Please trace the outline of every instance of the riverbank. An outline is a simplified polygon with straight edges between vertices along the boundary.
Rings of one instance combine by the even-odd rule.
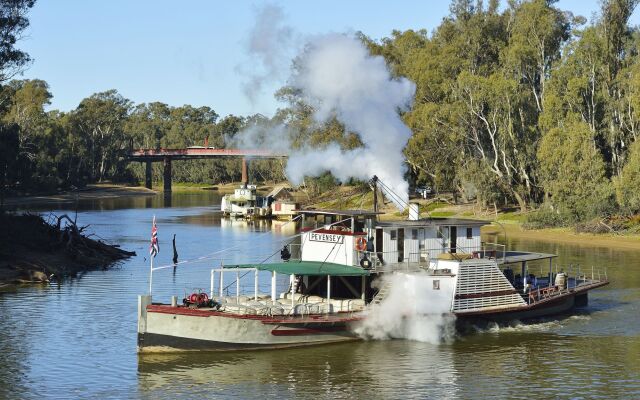
[[[143,187],[135,187],[112,184],[89,184],[85,188],[74,191],[69,191],[53,194],[31,195],[6,197],[4,206],[10,209],[19,205],[23,207],[35,204],[64,203],[71,203],[77,200],[91,200],[117,198],[136,196],[152,196],[157,194],[157,192]]]
[[[531,229],[525,229],[518,223],[504,223],[499,226],[494,224],[483,228],[482,233],[492,235],[503,235],[505,231],[508,237],[559,243],[593,247],[599,247],[617,249],[640,250],[640,236],[634,235],[576,233],[570,228],[552,228],[529,230]]]
[[[47,282],[53,277],[60,279],[78,274],[85,271],[108,268],[119,261],[135,255],[135,253],[126,251],[98,240],[91,239],[83,233],[85,228],[78,226],[66,215],[56,217],[50,216],[48,220],[36,214],[0,214],[0,285]]]

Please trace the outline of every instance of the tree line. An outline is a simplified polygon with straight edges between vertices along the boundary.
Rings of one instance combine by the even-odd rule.
[[[542,207],[537,216],[543,224],[569,224],[619,213],[632,214],[640,211],[640,143],[636,142],[640,126],[640,31],[628,24],[638,0],[602,0],[600,12],[590,21],[557,8],[552,0],[509,1],[501,12],[499,0],[483,1],[455,0],[450,5],[451,14],[433,31],[394,31],[390,37],[375,41],[362,35],[372,52],[384,57],[398,76],[406,76],[418,85],[413,108],[403,117],[414,133],[405,151],[412,174],[418,182],[431,183],[440,190],[449,190],[488,205],[517,204],[523,210]]]
[[[498,0],[453,0],[450,6],[451,13],[432,31],[422,30],[393,31],[391,36],[375,41],[360,32],[359,36],[373,55],[383,56],[395,76],[410,78],[417,86],[413,107],[402,116],[414,134],[405,149],[409,180],[418,185],[429,184],[439,191],[453,192],[457,198],[496,207],[516,204],[522,211],[538,209],[533,219],[544,225],[571,224],[618,214],[629,215],[640,213],[640,144],[636,141],[640,128],[640,32],[628,22],[639,0],[605,0],[591,21],[558,8],[553,0],[509,0],[503,8]],[[270,127],[286,124],[293,146],[322,146],[335,141],[345,148],[363,146],[357,134],[347,131],[335,120],[321,126],[313,121],[313,111],[294,88],[284,87],[274,95],[284,104],[271,119],[260,115],[220,117],[211,107],[172,107],[159,102],[136,105],[113,90],[89,96],[70,112],[45,111],[52,95],[43,80],[9,80],[6,73],[0,76],[0,176],[8,186],[23,188],[55,188],[106,180],[142,182],[144,170],[140,164],[127,164],[125,155],[130,146],[147,148],[201,146],[206,136],[211,146],[224,147],[233,136],[249,126],[260,127],[265,135],[274,134]],[[239,160],[220,161],[192,161],[173,164],[175,181],[212,183],[239,180]],[[275,161],[254,162],[253,172],[257,180],[283,180],[282,165]],[[0,0],[22,4],[25,10],[34,3],[22,0]],[[25,56],[14,65],[0,65],[1,71],[25,62]]]
[[[144,165],[127,161],[127,154],[134,148],[181,148],[204,145],[206,139],[209,146],[221,148],[239,131],[249,125],[258,123],[262,116],[240,117],[230,115],[221,119],[211,107],[193,107],[188,105],[173,107],[163,103],[134,104],[114,90],[94,94],[80,102],[77,108],[69,112],[45,111],[52,97],[46,82],[39,80],[13,80],[0,90],[0,101],[3,107],[0,114],[3,125],[0,139],[5,167],[5,180],[12,188],[24,191],[43,191],[69,188],[71,186],[81,187],[89,183],[107,181],[138,183],[144,181]],[[174,163],[172,170],[174,182],[220,183],[238,181],[241,172],[239,159],[214,161],[194,160]],[[282,179],[282,168],[270,161],[254,161],[251,169],[255,179],[262,181]],[[162,180],[162,166],[155,163],[154,179]]]

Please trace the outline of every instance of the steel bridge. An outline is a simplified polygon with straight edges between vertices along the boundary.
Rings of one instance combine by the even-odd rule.
[[[146,164],[145,175],[145,187],[151,189],[152,185],[152,162],[163,162],[164,170],[164,192],[171,192],[172,175],[171,170],[172,160],[179,160],[207,159],[225,157],[242,157],[242,182],[246,184],[248,180],[247,171],[247,159],[252,158],[286,158],[287,155],[273,152],[269,150],[259,149],[220,149],[209,147],[191,147],[182,149],[143,149],[131,150],[127,157],[130,162],[143,162]]]

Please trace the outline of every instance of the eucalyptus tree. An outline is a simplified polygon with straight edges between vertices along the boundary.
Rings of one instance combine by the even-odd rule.
[[[124,126],[132,105],[131,101],[125,98],[115,90],[110,90],[105,92],[97,93],[81,101],[80,105],[70,115],[70,127],[75,135],[79,136],[83,145],[81,149],[84,167],[88,169],[91,180],[101,181],[120,175],[124,169],[124,156],[129,144],[125,134]]]
[[[601,150],[606,163],[608,176],[614,176],[620,173],[628,146],[636,137],[637,118],[632,97],[637,90],[635,80],[637,76],[637,40],[633,29],[628,26],[628,20],[637,4],[637,0],[610,0],[603,2],[601,14],[593,24],[575,32],[575,39],[566,47],[561,64],[553,74],[550,83],[549,95],[545,101],[548,108],[541,117],[541,126],[546,130],[563,125],[568,114],[576,114],[587,124],[593,133],[591,141]]]
[[[29,25],[29,21],[26,15],[30,9],[34,6],[36,0],[0,0],[0,84],[6,82],[22,71],[23,69],[31,60],[28,54],[16,48],[16,44],[22,37],[22,35]]]
[[[627,161],[619,176],[614,180],[616,193],[616,198],[622,210],[625,214],[635,214],[640,213],[640,191],[637,190],[640,186],[640,141],[635,141],[630,147],[628,154]]]
[[[46,126],[49,122],[44,108],[50,104],[50,100],[53,96],[49,90],[48,84],[44,81],[35,79],[36,80],[11,81],[4,90],[12,92],[8,96],[8,106],[2,120],[7,123],[15,123],[20,126],[19,145],[19,152],[24,156],[28,158],[34,158],[37,151],[35,140],[36,136],[44,134]]]
[[[550,194],[552,203],[560,214],[569,222],[578,222],[610,214],[614,209],[614,192],[610,181],[606,175],[606,165],[601,153],[594,145],[593,138],[594,133],[586,122],[582,121],[579,116],[573,114],[568,116],[563,127],[555,127],[548,131],[541,142],[538,152],[541,168],[542,182]]]

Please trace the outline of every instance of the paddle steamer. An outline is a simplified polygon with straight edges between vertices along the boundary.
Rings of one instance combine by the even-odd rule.
[[[284,247],[277,262],[249,264],[227,265],[210,270],[209,292],[193,293],[180,301],[174,296],[171,304],[153,303],[150,295],[138,296],[138,348],[140,352],[196,350],[230,350],[292,347],[361,339],[354,331],[375,311],[395,312],[382,307],[394,291],[406,297],[406,302],[439,303],[439,307],[419,312],[453,315],[458,322],[520,320],[560,314],[587,303],[587,291],[609,284],[605,273],[575,267],[561,269],[554,262],[555,254],[507,250],[504,245],[481,242],[480,229],[487,221],[450,218],[421,218],[413,207],[409,220],[379,221],[377,211],[347,210],[301,210],[302,229],[300,234]],[[384,278],[403,277],[400,287],[394,287],[394,280]],[[287,276],[288,285],[282,286],[278,276]],[[269,290],[263,294],[261,283],[268,281]],[[241,288],[248,284],[252,288],[243,293]]]

